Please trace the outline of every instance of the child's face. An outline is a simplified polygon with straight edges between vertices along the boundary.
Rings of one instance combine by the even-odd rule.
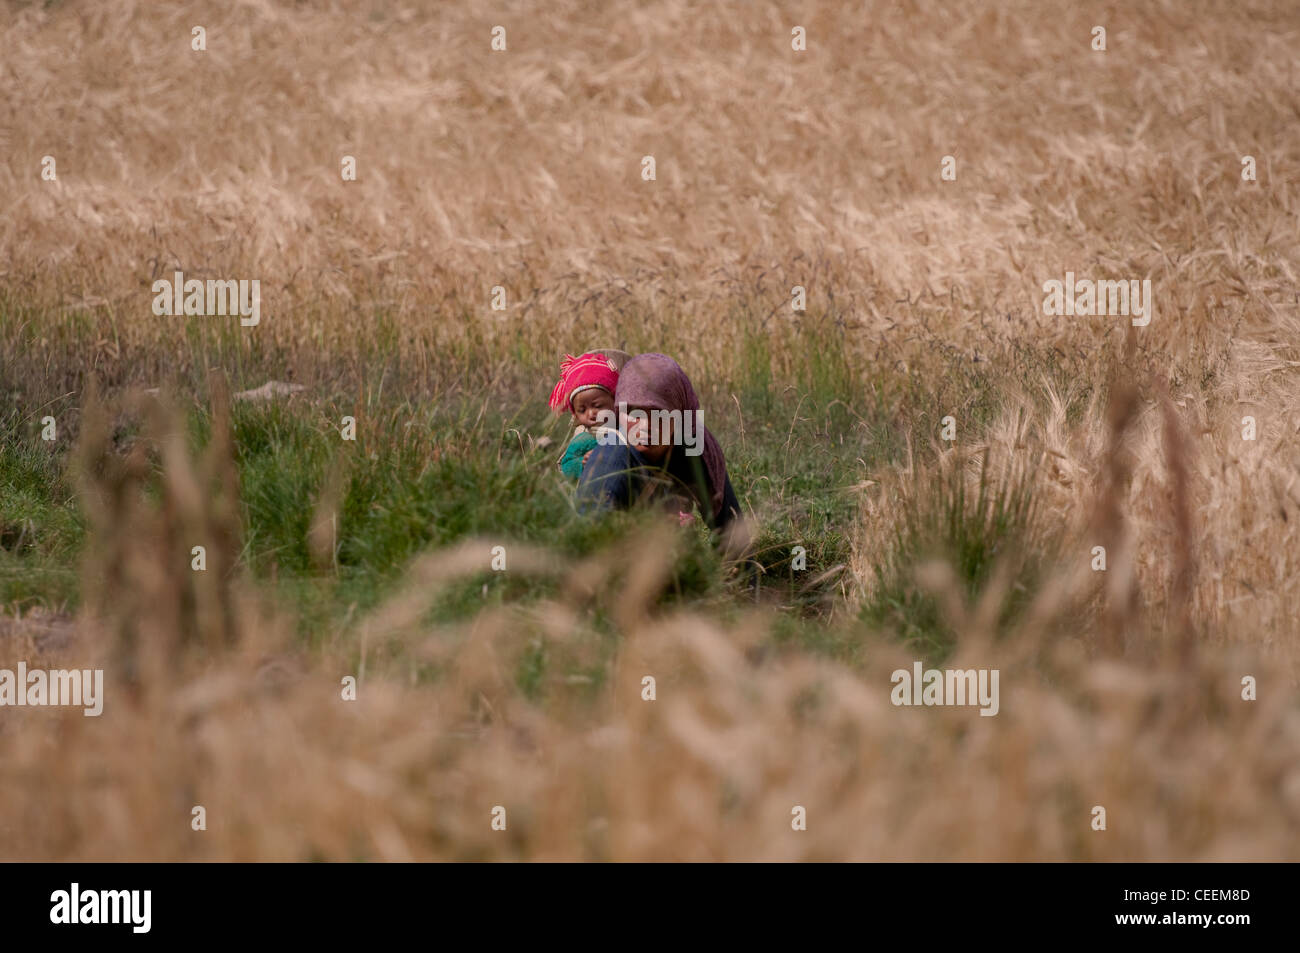
[[[612,396],[602,388],[595,387],[582,391],[574,396],[572,403],[572,414],[575,421],[585,427],[593,427],[602,422],[600,415],[602,411],[614,411],[614,402]]]

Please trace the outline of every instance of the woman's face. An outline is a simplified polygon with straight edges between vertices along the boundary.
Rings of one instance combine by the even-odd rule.
[[[648,408],[628,406],[628,415],[623,418],[624,431],[631,446],[635,448],[652,463],[661,463],[667,456],[673,445],[676,436],[674,431],[675,423],[666,415],[658,421],[658,434],[654,432],[655,428],[651,426],[651,415],[655,412]],[[639,410],[643,413],[634,415],[630,412]]]

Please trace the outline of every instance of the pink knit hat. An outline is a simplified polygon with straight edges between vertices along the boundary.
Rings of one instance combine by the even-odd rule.
[[[618,366],[613,359],[599,352],[590,352],[577,357],[566,355],[561,365],[561,376],[550,397],[549,406],[558,413],[570,409],[573,396],[580,391],[599,386],[613,397],[619,376]]]

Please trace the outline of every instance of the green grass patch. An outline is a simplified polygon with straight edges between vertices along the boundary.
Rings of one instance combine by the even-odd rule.
[[[876,586],[861,613],[861,619],[873,628],[890,631],[935,662],[946,658],[955,646],[957,637],[950,620],[944,618],[938,595],[919,586],[917,569],[929,560],[942,561],[953,569],[960,598],[969,605],[990,582],[996,567],[1005,563],[1010,582],[998,619],[999,631],[1011,624],[1031,599],[1059,548],[1059,532],[1040,515],[1033,488],[1036,465],[1027,456],[1013,463],[1002,480],[991,477],[987,453],[981,457],[979,473],[972,490],[962,459],[953,461],[933,478],[919,477],[902,502],[904,517],[898,524],[888,558],[875,568]]]

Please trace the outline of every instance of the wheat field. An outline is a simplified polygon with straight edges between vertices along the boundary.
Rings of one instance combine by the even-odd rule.
[[[0,626],[0,666],[104,668],[106,710],[0,708],[0,858],[29,860],[1196,861],[1300,859],[1300,287],[1300,9],[1285,1],[1097,3],[590,3],[242,2],[219,5],[123,2],[4,3],[0,33],[0,382],[7,452],[67,481],[67,549],[13,475],[2,490],[0,571],[15,578]],[[322,431],[354,412],[379,453],[483,454],[485,471],[538,472],[543,403],[561,355],[604,345],[674,354],[701,390],[749,517],[772,548],[797,544],[821,506],[815,607],[745,598],[719,581],[706,598],[664,602],[690,543],[648,524],[578,558],[557,558],[545,525],[520,525],[508,570],[541,597],[485,599],[469,613],[443,613],[439,601],[477,592],[495,538],[460,502],[447,531],[395,567],[381,597],[306,625],[276,595],[288,564],[269,550],[236,394],[275,379],[303,387],[283,413]],[[933,600],[950,667],[1000,670],[1000,712],[892,705],[890,673],[932,656],[896,630],[895,583]],[[956,524],[982,521],[975,493],[985,480],[1032,496],[1023,531],[966,590],[960,553],[899,548],[959,490]],[[1151,320],[1044,313],[1044,283],[1067,275],[1151,282]],[[261,322],[154,313],[155,280],[259,280]],[[322,472],[302,493],[312,512],[304,586],[337,577],[342,484]],[[835,482],[811,491],[792,480],[794,457],[835,460]],[[543,701],[520,687],[520,658],[548,657]],[[465,432],[410,436],[459,406],[472,406]],[[40,558],[76,598],[26,582]],[[186,440],[188,413],[208,421],[201,447]],[[208,540],[208,571],[191,571],[190,546]],[[800,612],[803,643],[773,634]],[[813,650],[814,632],[835,633],[833,651]]]

